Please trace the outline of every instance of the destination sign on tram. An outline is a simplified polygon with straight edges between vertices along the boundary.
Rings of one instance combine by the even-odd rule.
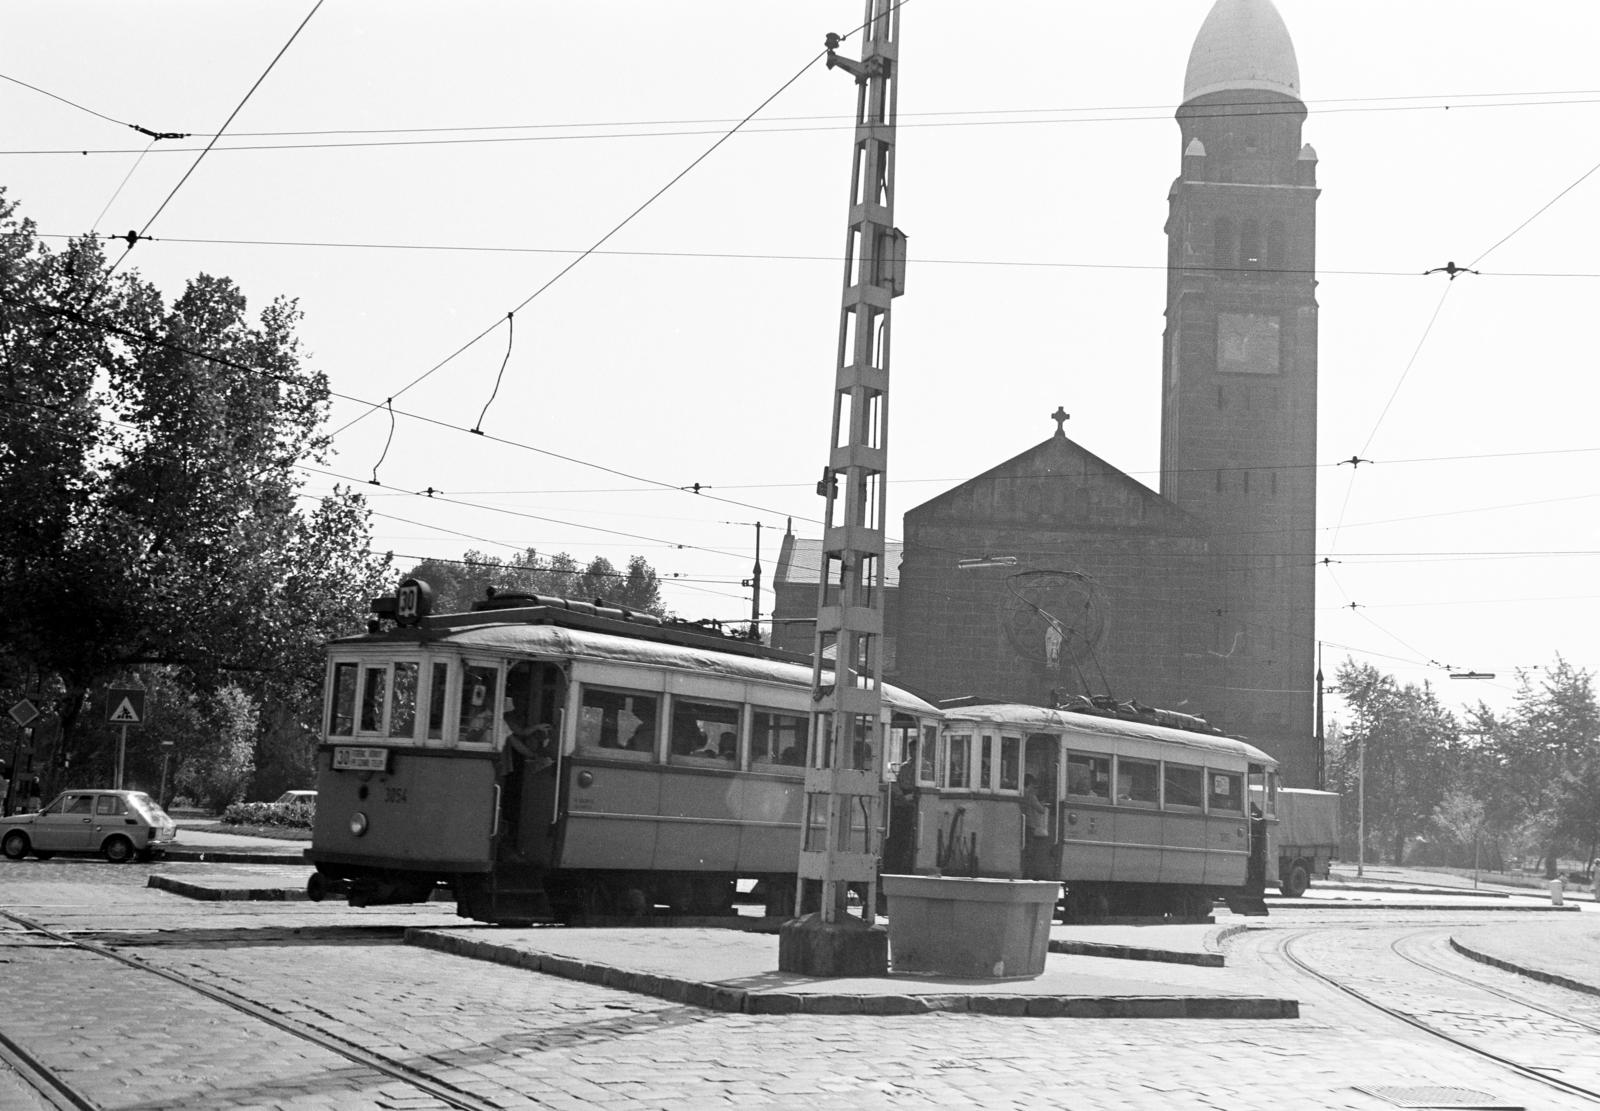
[[[332,765],[334,769],[367,771],[385,771],[387,767],[388,748],[380,747],[336,746],[333,753]]]

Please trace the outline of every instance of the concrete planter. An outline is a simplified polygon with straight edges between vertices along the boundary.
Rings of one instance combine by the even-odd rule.
[[[895,973],[922,972],[969,978],[1033,978],[1044,972],[1053,910],[1061,891],[1059,882],[896,875],[885,875],[880,879],[888,904],[890,962]]]

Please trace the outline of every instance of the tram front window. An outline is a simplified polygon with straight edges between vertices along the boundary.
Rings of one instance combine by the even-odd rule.
[[[395,663],[393,701],[390,712],[388,733],[391,737],[408,738],[413,736],[416,718],[417,689],[420,666],[415,663]]]
[[[331,705],[331,719],[328,727],[330,735],[349,736],[354,732],[356,692],[358,675],[356,663],[339,663],[334,666]]]

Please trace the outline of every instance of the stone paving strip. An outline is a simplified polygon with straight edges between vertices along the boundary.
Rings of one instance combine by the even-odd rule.
[[[1038,1018],[1297,1018],[1298,1001],[1254,993],[1243,977],[1217,969],[1177,965],[1163,970],[1161,982],[1137,979],[1106,957],[1051,954],[1042,975],[1032,979],[978,980],[895,974],[877,978],[814,978],[777,971],[777,942],[769,936],[713,929],[627,930],[511,929],[465,927],[453,929],[411,928],[405,933],[408,944],[719,1011],[758,1014],[904,1015],[947,1012]]]

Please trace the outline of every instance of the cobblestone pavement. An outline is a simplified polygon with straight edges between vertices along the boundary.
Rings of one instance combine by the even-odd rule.
[[[1391,938],[1425,928],[1427,959],[1445,963],[1435,940],[1463,917],[1432,911],[1390,915],[1279,911],[1227,945],[1230,969],[1303,1001],[1300,1020],[1031,1019],[959,1014],[896,1017],[754,1016],[713,1012],[405,946],[379,927],[455,923],[450,904],[353,910],[340,903],[201,903],[141,887],[153,866],[180,875],[184,865],[124,866],[59,861],[0,864],[0,905],[56,929],[98,938],[142,959],[267,1005],[283,1017],[391,1057],[499,1107],[608,1108],[807,1107],[826,1097],[864,1108],[1229,1109],[1392,1108],[1357,1086],[1470,1088],[1509,1105],[1540,1109],[1591,1106],[1388,1017],[1287,965],[1280,946],[1289,935],[1313,963],[1408,1000],[1415,1011],[1450,1015],[1459,1029],[1512,1048],[1516,1057],[1576,1068],[1577,1039],[1515,1008],[1432,983],[1430,974],[1385,957]],[[65,1069],[106,1108],[435,1108],[435,1098],[140,970],[9,928],[0,932],[0,1029]],[[1577,997],[1547,985],[1525,985],[1575,1014]],[[0,1105],[17,1083],[0,1068]],[[1473,964],[1473,978],[1508,975]]]

